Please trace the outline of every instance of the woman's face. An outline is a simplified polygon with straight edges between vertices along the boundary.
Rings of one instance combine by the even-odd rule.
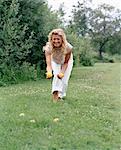
[[[57,48],[61,47],[62,43],[62,37],[58,35],[54,35],[53,33],[52,38],[52,42],[54,47]]]

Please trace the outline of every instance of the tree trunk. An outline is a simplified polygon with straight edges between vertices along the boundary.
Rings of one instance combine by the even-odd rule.
[[[105,42],[101,43],[100,42],[99,53],[99,59],[102,60],[103,60],[103,55],[102,55],[104,44],[105,46]]]
[[[102,49],[100,47],[99,52],[99,59],[102,60],[103,60]]]

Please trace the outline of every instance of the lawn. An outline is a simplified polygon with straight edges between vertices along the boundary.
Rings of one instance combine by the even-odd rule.
[[[82,67],[74,68],[70,79],[67,96],[65,100],[57,103],[53,103],[51,97],[51,80],[45,80],[31,82],[27,82],[23,84],[13,85],[6,87],[0,87],[0,150],[121,150],[121,99],[120,95],[121,91],[121,64],[116,63],[108,64],[97,63],[94,67]]]

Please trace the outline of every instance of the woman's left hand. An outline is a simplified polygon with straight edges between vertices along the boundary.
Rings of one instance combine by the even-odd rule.
[[[64,77],[64,73],[60,73],[56,76],[60,79],[62,79]]]

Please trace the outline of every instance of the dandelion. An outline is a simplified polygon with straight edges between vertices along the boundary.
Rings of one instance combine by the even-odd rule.
[[[32,123],[34,123],[37,122],[33,119],[29,121]]]
[[[26,115],[24,113],[20,113],[19,116],[21,117]]]
[[[55,118],[54,117],[53,122],[58,122],[59,120],[59,118]]]

